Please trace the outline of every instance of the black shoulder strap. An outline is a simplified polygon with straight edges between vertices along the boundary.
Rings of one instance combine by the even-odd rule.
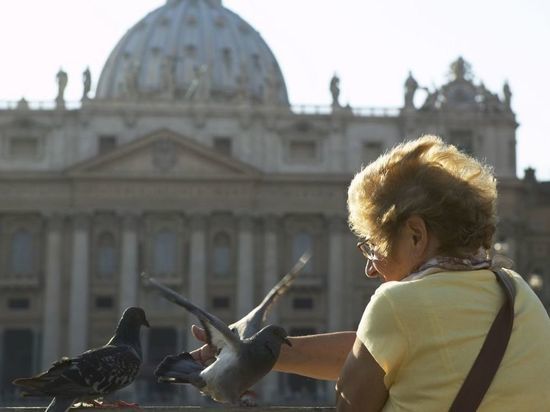
[[[506,300],[497,315],[487,335],[480,351],[474,363],[456,397],[450,409],[451,412],[465,412],[476,411],[491,383],[496,373],[505,352],[512,331],[514,316],[514,304],[516,291],[514,283],[510,276],[501,269],[494,269],[493,271],[499,284],[502,288],[505,294]]]

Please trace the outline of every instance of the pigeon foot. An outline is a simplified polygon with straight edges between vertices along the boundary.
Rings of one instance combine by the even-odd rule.
[[[140,410],[141,409],[138,403],[131,403],[120,400],[116,400],[111,403],[103,403],[102,408],[111,408],[132,409],[136,409]]]
[[[100,400],[93,400],[89,402],[82,402],[75,404],[75,407],[80,408],[95,408],[112,409],[116,408],[129,409],[141,409],[137,403],[129,403],[124,401],[118,400],[111,403]]]
[[[258,406],[258,404],[256,400],[256,394],[254,391],[248,390],[242,394],[240,399],[239,402],[239,406],[244,407],[254,407]]]

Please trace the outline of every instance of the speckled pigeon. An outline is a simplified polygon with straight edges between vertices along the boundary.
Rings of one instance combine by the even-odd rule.
[[[275,325],[269,325],[261,329],[269,308],[287,289],[310,258],[310,253],[306,251],[286,276],[273,287],[260,304],[240,320],[228,326],[215,316],[199,308],[182,296],[142,273],[142,276],[160,291],[165,298],[187,309],[198,318],[205,330],[207,342],[217,348],[216,360],[206,367],[193,359],[188,352],[166,357],[157,368],[155,375],[161,382],[176,383],[191,383],[203,393],[210,396],[217,402],[237,404],[244,393],[271,370],[279,355],[281,344],[291,345],[283,328]]]
[[[89,350],[73,358],[64,357],[53,364],[49,370],[30,378],[21,378],[14,380],[13,384],[24,388],[23,396],[50,396],[54,397],[45,412],[63,412],[68,410],[75,401],[91,400],[105,396],[132,383],[138,374],[142,359],[140,339],[140,329],[142,325],[149,327],[144,310],[137,307],[131,307],[126,309],[116,328],[114,335],[105,346]]]

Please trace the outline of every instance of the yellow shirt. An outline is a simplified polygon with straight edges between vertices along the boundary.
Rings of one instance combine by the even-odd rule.
[[[488,270],[436,273],[417,280],[385,283],[378,288],[366,308],[356,334],[386,373],[384,381],[390,394],[383,411],[447,411],[477,356],[491,324],[504,301],[504,295],[493,273]],[[480,406],[479,411],[550,411],[550,320],[543,306],[524,280],[516,273],[507,271],[513,278],[517,288],[514,325],[510,341],[499,369]]]

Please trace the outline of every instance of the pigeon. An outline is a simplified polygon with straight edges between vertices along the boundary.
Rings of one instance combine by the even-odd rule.
[[[54,363],[50,369],[33,377],[16,379],[12,383],[17,386],[24,388],[23,396],[53,396],[53,399],[47,408],[45,412],[65,412],[77,401],[94,400],[99,397],[107,395],[132,383],[138,374],[142,359],[142,354],[140,340],[140,329],[141,325],[149,327],[144,310],[138,307],[131,307],[126,309],[118,324],[113,337],[104,346],[89,350],[73,358],[65,357]]]
[[[205,331],[207,343],[217,348],[216,360],[207,366],[196,361],[189,352],[168,356],[160,363],[155,372],[155,376],[162,382],[182,384],[189,383],[196,387],[204,394],[221,403],[238,404],[243,394],[270,371],[278,358],[282,343],[291,346],[284,328],[274,325],[262,326],[272,305],[288,288],[310,258],[310,252],[305,252],[291,270],[268,293],[261,303],[240,320],[228,326],[215,316],[201,309],[179,294],[143,273],[142,277],[159,290],[164,297],[188,310],[198,318]]]

